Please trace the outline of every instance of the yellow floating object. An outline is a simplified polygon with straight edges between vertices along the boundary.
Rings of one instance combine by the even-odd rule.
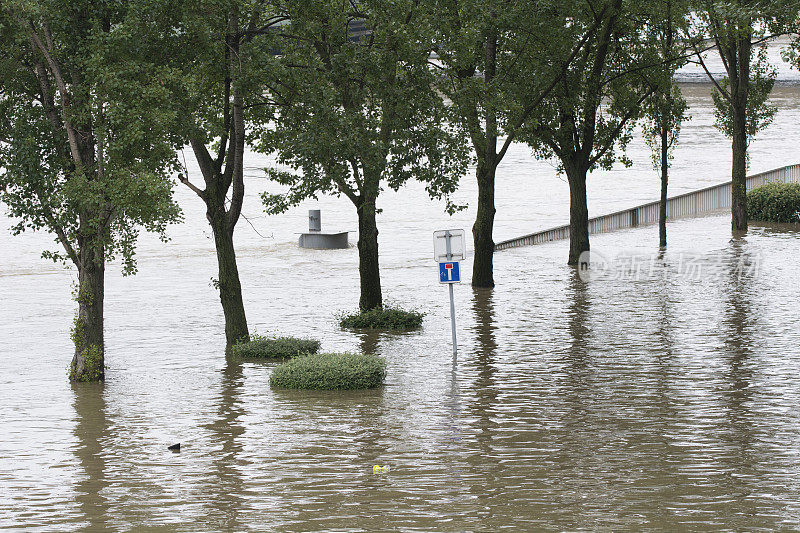
[[[377,474],[382,473],[388,472],[389,468],[388,464],[383,466],[379,465],[374,465],[373,468],[373,473]]]

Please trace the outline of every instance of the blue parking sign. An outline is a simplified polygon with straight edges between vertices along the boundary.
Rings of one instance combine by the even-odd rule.
[[[461,283],[460,272],[460,263],[457,261],[451,261],[447,262],[439,262],[440,283]]]

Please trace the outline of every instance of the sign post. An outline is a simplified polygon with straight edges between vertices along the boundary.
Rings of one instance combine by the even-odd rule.
[[[459,260],[464,258],[465,250],[464,230],[443,230],[434,232],[434,256],[439,265],[440,283],[446,283],[449,287],[451,330],[452,336],[453,354],[457,355],[457,345],[455,316],[454,293],[453,285],[461,281]]]

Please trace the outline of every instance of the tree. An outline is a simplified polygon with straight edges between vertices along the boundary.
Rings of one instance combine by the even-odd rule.
[[[438,61],[441,71],[439,88],[452,102],[450,119],[460,126],[469,139],[477,161],[476,176],[478,187],[477,212],[473,230],[475,252],[472,281],[474,287],[493,287],[493,224],[496,211],[494,198],[497,169],[508,149],[530,121],[535,121],[538,107],[560,82],[588,39],[597,29],[597,23],[583,27],[583,33],[562,31],[571,17],[572,2],[515,2],[472,0],[432,0],[431,13],[436,29]]]
[[[766,46],[769,39],[780,33],[791,31],[790,27],[797,17],[797,7],[785,2],[753,2],[745,0],[731,0],[715,2],[698,2],[694,32],[695,48],[698,60],[714,86],[712,94],[716,110],[716,126],[732,140],[732,195],[731,210],[733,231],[746,231],[748,226],[746,199],[746,176],[748,163],[747,150],[750,140],[756,133],[771,123],[777,109],[767,103],[774,84],[776,71],[767,61]],[[722,80],[716,78],[697,49],[699,41],[708,39],[714,42],[727,74]]]
[[[414,0],[368,0],[348,5],[339,1],[290,1],[291,22],[281,29],[282,70],[270,81],[275,122],[254,132],[257,148],[264,153],[277,153],[280,162],[293,168],[293,173],[267,169],[272,179],[288,187],[287,194],[263,196],[268,212],[277,213],[308,198],[327,193],[346,196],[357,210],[361,311],[382,306],[378,245],[377,200],[384,185],[396,190],[412,178],[423,182],[432,197],[441,198],[453,192],[468,160],[468,151],[455,130],[445,123],[446,110],[441,97],[434,89],[434,76],[427,63],[432,47],[429,23]]]
[[[587,28],[598,25],[597,31],[589,33],[590,37],[577,58],[570,63],[567,73],[539,108],[537,120],[527,124],[524,139],[529,142],[537,155],[544,158],[557,157],[569,183],[570,191],[570,237],[569,264],[578,264],[583,253],[589,251],[588,216],[586,181],[588,172],[598,167],[608,169],[618,160],[628,166],[630,162],[624,155],[624,149],[630,140],[632,126],[641,113],[643,104],[655,90],[644,72],[659,64],[653,45],[643,38],[642,13],[634,10],[638,3],[623,4],[623,0],[608,0],[574,6],[569,24],[564,27],[564,33],[582,35],[587,33]]]
[[[180,218],[177,206],[172,202],[170,172],[177,168],[173,140],[165,126],[171,118],[163,108],[168,92],[158,83],[160,68],[137,60],[129,51],[146,46],[135,4],[98,4],[88,1],[62,2],[39,0],[35,1],[4,1],[0,13],[0,41],[4,54],[0,62],[0,197],[18,222],[11,231],[42,230],[52,233],[62,250],[43,252],[44,257],[74,263],[78,274],[77,295],[78,309],[72,333],[75,349],[70,368],[70,379],[80,381],[104,380],[104,342],[103,319],[105,267],[108,261],[120,256],[124,275],[136,272],[135,244],[141,227],[164,236],[165,225]]]
[[[218,265],[218,276],[216,280],[224,315],[227,347],[250,339],[234,245],[234,232],[241,215],[245,192],[244,174],[245,138],[247,128],[262,116],[254,108],[261,104],[265,86],[260,79],[273,55],[269,39],[269,28],[286,19],[274,5],[261,2],[204,0],[187,4],[178,10],[178,19],[170,22],[178,31],[169,33],[163,40],[169,52],[163,59],[182,75],[172,89],[178,119],[174,127],[191,147],[199,165],[204,183],[202,188],[191,182],[186,174],[180,174],[180,181],[192,190],[206,205],[206,216],[213,233]],[[161,26],[170,16],[170,1],[159,5]]]
[[[679,40],[688,12],[684,3],[679,0],[664,0],[650,4],[654,11],[650,15],[651,24],[647,25],[648,39],[655,43],[661,63],[647,72],[657,89],[645,103],[645,120],[643,127],[646,140],[653,151],[653,164],[655,169],[660,171],[661,181],[659,220],[659,244],[662,248],[667,246],[667,236],[666,223],[669,168],[673,150],[678,140],[682,122],[688,118],[687,105],[674,78],[675,73],[686,61],[685,51]]]
[[[667,246],[667,206],[669,175],[669,170],[673,156],[672,152],[678,141],[682,122],[688,118],[686,102],[683,98],[680,88],[675,82],[661,87],[645,104],[646,121],[643,127],[646,141],[653,151],[653,166],[660,174],[659,225],[659,246],[663,248]]]

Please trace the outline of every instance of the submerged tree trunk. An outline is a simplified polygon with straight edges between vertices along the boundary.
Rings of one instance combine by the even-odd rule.
[[[482,147],[479,142],[475,147],[479,157],[476,173],[478,188],[478,204],[476,218],[473,227],[474,253],[472,286],[482,288],[494,288],[493,269],[493,255],[494,251],[493,232],[493,224],[496,211],[494,198],[497,161],[497,146],[498,124],[497,111],[491,97],[491,87],[496,76],[497,60],[497,36],[495,30],[491,29],[488,34],[484,46],[485,65],[484,72],[484,88],[486,92],[485,121],[485,138]],[[492,17],[496,17],[496,13],[492,12]]]
[[[233,231],[229,227],[227,217],[222,209],[214,209],[209,205],[208,217],[213,231],[218,262],[218,288],[224,315],[225,323],[226,342],[227,348],[239,342],[245,342],[249,340],[249,333],[242,295],[242,290],[238,270],[233,239]]]
[[[733,231],[746,231],[748,227],[746,185],[747,159],[746,105],[744,106],[734,104],[732,147],[732,197],[731,210]]]
[[[748,134],[747,127],[749,91],[750,87],[750,69],[752,29],[737,37],[733,44],[727,51],[728,56],[727,65],[730,83],[729,103],[731,107],[732,117],[732,185],[731,211],[732,217],[732,231],[737,232],[747,231],[748,227],[746,186]]]
[[[669,129],[666,125],[662,125],[661,130],[661,145],[660,149],[661,169],[661,190],[659,210],[659,246],[663,248],[667,246],[667,229],[666,225],[667,213],[667,204],[669,157]]]
[[[83,243],[79,250],[80,260],[78,267],[79,282],[77,295],[78,309],[71,336],[75,346],[75,352],[70,367],[69,378],[73,381],[102,381],[104,377],[104,337],[103,322],[105,254],[102,245],[91,243]]]
[[[368,198],[361,201],[357,206],[359,226],[359,237],[358,244],[359,258],[360,292],[359,308],[364,311],[382,307],[382,295],[379,265],[378,242],[378,230],[376,220],[376,213],[375,198]]]
[[[226,348],[249,340],[249,333],[242,295],[242,289],[237,264],[233,238],[236,223],[240,215],[244,192],[242,169],[242,161],[244,149],[243,125],[241,121],[239,104],[234,106],[234,122],[237,126],[231,129],[231,141],[223,140],[217,160],[213,160],[202,140],[196,137],[190,137],[190,141],[201,170],[206,186],[205,190],[201,190],[189,182],[188,177],[180,177],[181,181],[197,194],[203,201],[206,206],[206,217],[212,229],[218,262],[218,272],[217,285],[225,319]],[[232,184],[233,188],[229,209],[226,209],[226,198]],[[228,161],[225,169],[222,168],[224,159]],[[227,145],[227,159],[224,149]],[[239,99],[235,95],[234,103]]]
[[[476,173],[478,185],[478,202],[476,219],[472,230],[475,249],[474,255],[472,285],[473,287],[488,288],[494,287],[493,270],[493,255],[494,251],[493,230],[493,224],[496,211],[495,204],[495,186],[496,166],[481,162],[478,166]]]
[[[568,265],[578,265],[584,252],[588,252],[590,248],[589,241],[588,211],[586,183],[587,175],[587,168],[577,165],[565,165],[570,191],[570,247]]]

